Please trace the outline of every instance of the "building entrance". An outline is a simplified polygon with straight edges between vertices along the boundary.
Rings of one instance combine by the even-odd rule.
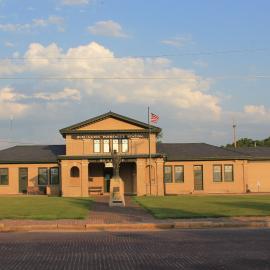
[[[113,168],[106,168],[105,166],[104,171],[104,192],[110,192],[110,181],[113,175]]]

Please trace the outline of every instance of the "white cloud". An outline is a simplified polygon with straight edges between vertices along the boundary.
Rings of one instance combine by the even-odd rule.
[[[87,0],[62,0],[62,4],[65,5],[84,5],[89,3],[89,1]]]
[[[0,90],[0,119],[10,118],[12,116],[20,117],[24,115],[28,110],[30,106],[26,104],[21,103],[17,101],[18,99],[23,98],[24,95],[16,93],[12,88],[6,87],[1,89]]]
[[[34,103],[39,100],[47,101],[66,100],[80,100],[84,101],[88,99],[94,100],[98,99],[106,102],[118,104],[141,104],[146,105],[150,104],[158,106],[168,106],[172,109],[184,112],[191,117],[203,116],[207,119],[218,119],[221,112],[220,101],[218,97],[209,92],[211,82],[195,74],[194,72],[178,68],[172,66],[169,60],[165,58],[154,58],[149,59],[141,58],[115,58],[113,52],[109,50],[97,43],[93,42],[89,44],[68,49],[65,53],[60,47],[53,43],[45,47],[38,43],[31,43],[24,56],[26,59],[24,64],[9,63],[5,71],[0,68],[0,72],[11,74],[19,73],[23,76],[25,73],[29,77],[57,77],[66,79],[43,81],[39,81],[39,88],[47,89],[41,92],[36,89],[26,89],[32,93],[27,93],[28,102],[32,98]],[[58,91],[54,91],[59,88],[64,90]],[[84,78],[75,80],[71,78]]]
[[[165,141],[169,136],[172,141],[205,141],[217,143],[231,142],[231,124],[234,117],[239,125],[239,137],[255,130],[264,136],[263,132],[269,133],[270,108],[263,105],[247,105],[240,111],[236,112],[224,111],[221,106],[226,101],[226,97],[212,91],[213,82],[209,79],[199,76],[193,71],[179,68],[175,66],[166,58],[147,58],[115,57],[113,51],[97,43],[93,42],[88,44],[71,48],[64,50],[55,43],[45,46],[39,43],[32,43],[21,57],[25,58],[25,61],[0,61],[0,76],[44,78],[39,80],[27,80],[19,84],[20,80],[8,81],[10,86],[0,88],[0,118],[8,118],[11,114],[22,117],[31,113],[31,119],[25,120],[25,124],[35,118],[35,124],[45,120],[49,127],[53,121],[55,128],[64,126],[68,123],[89,117],[110,109],[142,120],[142,109],[150,105],[153,110],[161,116],[160,124],[166,133]],[[47,77],[55,77],[60,79],[46,80]],[[37,139],[41,134],[36,134]]]
[[[269,114],[270,112],[270,111],[266,109],[264,105],[258,105],[260,106],[254,105],[246,105],[244,108],[244,112],[248,114],[259,115],[263,116]]]
[[[120,24],[114,21],[110,20],[106,21],[102,21],[96,22],[93,26],[89,26],[88,29],[89,32],[95,35],[105,36],[116,37],[127,37],[127,34],[125,34]]]
[[[64,31],[64,20],[62,17],[56,16],[50,16],[46,19],[42,18],[33,19],[30,23],[20,24],[9,24],[11,23],[5,24],[0,24],[0,31],[8,32],[23,31],[30,31],[34,29],[39,28],[47,27],[51,25],[56,26],[58,31]]]
[[[10,48],[14,48],[15,47],[14,43],[7,41],[4,43],[5,47]]]
[[[9,24],[0,24],[0,31],[10,32],[19,31],[27,31],[31,29],[31,24],[13,24],[7,23]]]
[[[200,60],[196,60],[192,62],[193,65],[197,67],[206,68],[208,67],[208,63],[206,61],[202,60],[198,59]]]
[[[62,91],[52,93],[48,92],[39,92],[35,94],[34,95],[35,98],[50,101],[56,101],[63,100],[61,101],[68,100],[78,101],[81,99],[80,92],[80,91],[76,89],[66,88]]]
[[[192,40],[191,36],[189,35],[185,36],[179,36],[168,39],[162,40],[161,43],[167,45],[179,48],[183,47],[190,43]]]

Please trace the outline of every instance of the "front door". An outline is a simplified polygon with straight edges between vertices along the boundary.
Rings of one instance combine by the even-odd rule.
[[[113,169],[111,168],[105,168],[104,173],[104,192],[110,192],[110,181],[112,177],[113,173]]]
[[[201,165],[195,165],[194,168],[194,190],[203,190],[203,166]]]
[[[27,193],[28,181],[28,168],[19,168],[19,193]]]

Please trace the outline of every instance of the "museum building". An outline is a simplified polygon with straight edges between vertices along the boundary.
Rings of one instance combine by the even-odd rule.
[[[270,192],[270,148],[263,147],[228,149],[223,148],[203,143],[158,143],[158,135],[162,132],[160,128],[112,112],[108,112],[80,123],[61,129],[60,132],[65,140],[65,145],[40,145],[16,146],[0,151],[0,194],[38,194],[59,195],[68,197],[77,196],[87,197],[93,194],[107,194],[110,189],[110,180],[113,174],[112,152],[116,151],[121,159],[120,168],[120,176],[124,182],[125,195],[151,195],[203,194],[228,193]]]

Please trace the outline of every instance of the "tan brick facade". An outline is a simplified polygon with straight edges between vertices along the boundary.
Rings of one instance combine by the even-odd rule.
[[[57,155],[55,162],[45,163],[34,162],[28,163],[13,162],[14,164],[2,161],[0,165],[0,170],[8,168],[8,184],[4,184],[7,178],[3,178],[3,182],[0,186],[0,194],[20,194],[19,168],[28,168],[27,187],[41,187],[38,178],[39,168],[48,168],[47,175],[48,179],[46,189],[47,193],[55,195],[60,194],[67,197],[86,197],[95,193],[105,194],[109,189],[109,182],[113,172],[111,154],[112,149],[117,148],[122,160],[120,167],[120,175],[124,181],[125,193],[139,196],[148,195],[156,196],[182,194],[199,193],[244,193],[248,191],[253,192],[270,192],[270,160],[257,161],[243,158],[239,159],[217,159],[219,158],[200,160],[167,160],[166,154],[157,152],[157,137],[160,129],[151,127],[150,147],[151,153],[151,160],[149,160],[149,130],[147,125],[115,114],[110,113],[90,121],[83,122],[60,131],[65,139],[66,151],[61,155]],[[200,191],[195,189],[195,175],[194,168],[202,168]],[[51,168],[59,167],[59,184],[51,183]],[[214,181],[214,166],[220,166],[221,177],[220,181]],[[183,177],[180,181],[176,179],[176,166],[183,166]],[[233,177],[231,181],[226,180],[225,174],[226,168],[232,168]],[[171,175],[165,182],[164,168],[170,165]]]

